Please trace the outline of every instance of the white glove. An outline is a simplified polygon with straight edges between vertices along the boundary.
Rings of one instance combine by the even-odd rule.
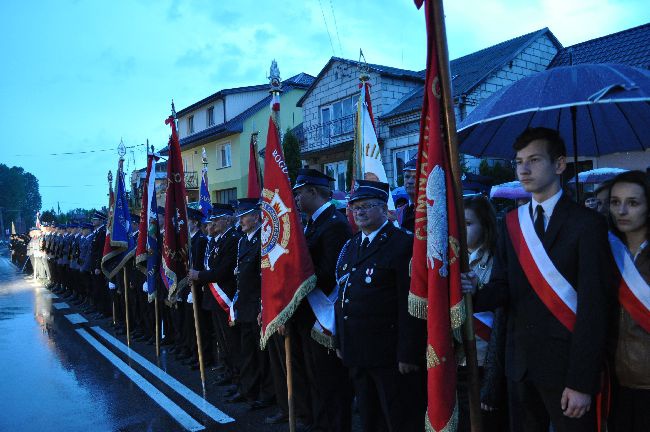
[[[148,292],[148,283],[145,281],[142,286],[143,292]]]
[[[191,291],[188,295],[187,299],[187,303],[190,304],[194,303],[193,302],[192,292]]]
[[[116,285],[114,283],[110,282],[108,283],[108,287],[111,291],[112,290],[116,289]]]

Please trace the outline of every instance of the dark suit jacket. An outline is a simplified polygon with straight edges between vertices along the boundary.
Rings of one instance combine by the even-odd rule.
[[[528,281],[513,248],[507,229],[503,229],[497,248],[497,253],[490,283],[476,293],[475,306],[477,311],[490,310],[503,305],[507,308],[506,373],[511,380],[519,381],[526,378],[549,387],[562,388],[566,387],[585,393],[593,394],[598,391],[599,374],[603,363],[609,305],[609,291],[613,290],[606,223],[600,215],[572,202],[566,194],[561,197],[553,211],[543,241],[544,247],[556,268],[577,291],[577,319],[573,333],[563,326],[542,302]]]
[[[348,367],[397,367],[398,362],[421,364],[424,358],[423,327],[422,323],[408,313],[408,296],[410,284],[409,264],[412,253],[412,236],[388,222],[370,244],[364,256],[359,258],[361,232],[357,233],[347,244],[342,251],[337,267],[337,274],[339,278],[349,273],[348,281],[341,287],[335,307],[337,330],[337,342],[343,356],[343,363]]]
[[[204,284],[203,308],[209,310],[215,311],[220,309],[209,287],[205,286],[209,282],[216,282],[219,286],[232,301],[237,288],[237,280],[234,273],[235,268],[237,264],[237,248],[239,240],[241,236],[235,228],[231,227],[215,242],[213,243],[208,260],[209,270],[204,270],[199,272],[199,283]]]
[[[257,322],[257,317],[260,311],[261,293],[261,233],[259,228],[250,241],[245,233],[239,241],[237,267],[237,288],[239,292],[235,307],[237,314],[237,321],[244,322]]]
[[[316,278],[316,288],[322,290],[325,295],[330,295],[336,284],[335,273],[337,260],[343,246],[352,235],[347,219],[343,214],[337,211],[335,206],[330,204],[318,217],[305,232],[306,240],[309,251],[314,267]],[[315,317],[306,299],[301,304],[295,314],[295,320],[310,329],[315,321]]]
[[[106,227],[107,226],[103,225],[93,234],[91,246],[91,272],[94,272],[95,269],[101,269],[101,262],[103,255],[103,251],[106,235]]]
[[[190,239],[191,257],[191,268],[200,271],[204,269],[204,263],[205,251],[207,243],[207,239],[199,229]],[[189,282],[184,289],[179,293],[179,297],[184,301],[187,301],[187,298],[191,289]],[[197,288],[195,291],[197,297],[201,297],[202,292],[200,287],[197,283]],[[201,305],[202,298],[193,298],[193,302],[199,302]]]

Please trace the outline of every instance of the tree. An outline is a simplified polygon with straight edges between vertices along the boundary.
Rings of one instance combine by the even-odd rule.
[[[288,127],[283,139],[282,145],[286,166],[287,164],[288,174],[292,185],[295,184],[298,172],[301,167],[300,144],[298,138]]]
[[[0,163],[0,190],[2,190],[2,194],[0,194],[0,206],[3,210],[4,221],[5,225],[10,226],[11,222],[15,222],[16,226],[23,230],[34,225],[36,212],[40,209],[42,202],[37,178],[29,172],[25,172],[23,168],[14,166],[10,168],[6,165]]]
[[[514,180],[515,178],[515,173],[513,169],[504,162],[503,166],[501,162],[496,162],[491,166],[485,158],[479,163],[479,174],[485,176],[490,177],[494,180],[494,184],[498,184]]]

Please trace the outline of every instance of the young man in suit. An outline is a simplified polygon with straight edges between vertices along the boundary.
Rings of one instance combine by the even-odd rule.
[[[463,291],[475,293],[475,310],[482,311],[505,305],[507,312],[506,373],[509,380],[511,427],[513,431],[548,431],[551,423],[556,432],[596,430],[596,396],[599,391],[599,381],[604,356],[609,292],[614,289],[610,280],[606,222],[598,214],[575,203],[561,190],[561,176],[566,167],[566,148],[558,132],[545,128],[533,128],[525,131],[515,142],[517,174],[524,188],[533,195],[531,201],[506,215],[506,226],[498,243],[491,281],[477,292],[477,279],[472,272],[462,275]]]
[[[412,400],[411,395],[421,383],[422,377],[418,372],[425,357],[425,347],[421,323],[407,312],[408,294],[410,285],[409,266],[412,253],[412,235],[388,222],[387,202],[389,198],[389,184],[365,180],[357,180],[355,189],[349,199],[349,207],[360,230],[342,249],[336,268],[336,277],[340,288],[335,307],[338,351],[344,365],[348,367],[356,392],[363,431],[424,431],[424,405],[420,402]]]

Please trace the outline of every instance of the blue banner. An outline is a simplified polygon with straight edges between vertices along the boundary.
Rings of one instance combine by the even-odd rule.
[[[207,171],[204,169],[202,173],[202,179],[200,189],[200,193],[199,204],[204,217],[208,217],[212,207],[210,195],[208,190],[207,179]]]
[[[158,209],[155,187],[155,177],[150,180],[149,194],[150,196],[148,211],[147,233],[147,291],[150,296],[156,292],[157,278],[160,272],[160,231],[158,222],[157,207]],[[152,172],[155,172],[155,164]]]

